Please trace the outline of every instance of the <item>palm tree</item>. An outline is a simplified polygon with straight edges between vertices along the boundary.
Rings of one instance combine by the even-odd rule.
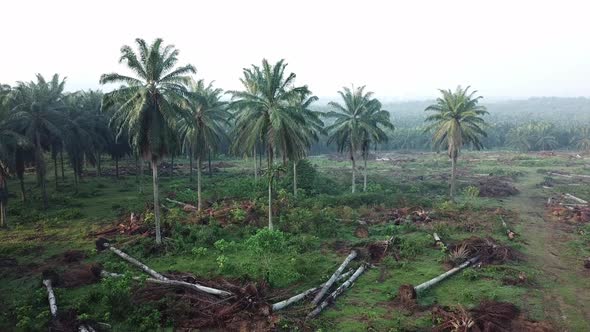
[[[535,148],[536,147],[541,150],[550,150],[555,148],[559,145],[553,133],[553,125],[548,123],[537,123],[533,128],[535,144]]]
[[[533,145],[531,141],[530,133],[526,128],[521,126],[522,127],[515,127],[509,130],[507,134],[507,142],[509,146],[521,152],[527,152],[531,150]]]
[[[575,132],[574,136],[572,139],[572,143],[576,144],[576,147],[581,151],[586,152],[590,151],[590,127],[586,126],[587,127],[582,127],[577,129]]]
[[[249,69],[243,69],[244,76],[241,80],[244,87],[244,91],[231,91],[232,99],[231,108],[236,110],[233,149],[246,153],[253,151],[257,142],[262,141],[265,145],[268,166],[269,208],[269,229],[273,229],[272,216],[272,180],[275,173],[273,165],[275,156],[278,152],[282,153],[284,165],[288,156],[295,156],[305,150],[307,142],[302,135],[305,124],[304,115],[291,106],[291,102],[299,95],[308,90],[306,86],[294,87],[294,81],[296,76],[293,72],[287,75],[285,71],[287,65],[282,59],[272,66],[265,58],[260,67],[254,65]]]
[[[203,79],[196,82],[192,80],[190,84],[189,101],[186,105],[191,118],[181,119],[179,126],[179,130],[184,147],[189,153],[190,164],[192,175],[192,160],[196,155],[197,163],[197,208],[200,212],[202,206],[201,183],[202,164],[202,160],[208,152],[217,150],[222,139],[225,136],[224,127],[229,116],[227,109],[227,102],[221,101],[222,89],[212,87],[212,82],[206,85]]]
[[[330,102],[329,104],[335,111],[326,112],[326,117],[335,119],[333,124],[326,128],[329,134],[328,144],[336,143],[338,152],[348,151],[352,166],[352,193],[356,192],[356,165],[355,154],[362,146],[364,137],[370,133],[380,130],[368,114],[371,107],[375,107],[376,100],[372,98],[373,92],[364,92],[365,86],[355,88],[353,85],[352,90],[344,86],[343,90],[338,92],[343,101],[343,105],[337,102]]]
[[[127,76],[115,73],[103,74],[100,79],[101,84],[122,82],[123,86],[105,95],[103,107],[109,107],[119,101],[120,105],[111,118],[118,128],[118,137],[126,130],[131,145],[135,147],[143,158],[150,161],[152,169],[155,224],[156,222],[156,243],[161,244],[159,195],[158,180],[158,163],[167,153],[169,149],[169,139],[172,134],[172,128],[178,117],[182,116],[181,105],[186,102],[186,91],[185,84],[189,79],[188,75],[197,73],[192,65],[176,67],[179,52],[173,45],[162,46],[162,39],[156,39],[149,47],[144,40],[137,38],[138,54],[128,45],[121,47],[121,56],[119,61],[125,63],[130,70],[134,73],[135,77]]]
[[[361,137],[361,152],[364,164],[363,173],[363,191],[366,191],[367,187],[367,161],[370,148],[372,144],[376,145],[380,143],[384,143],[388,140],[388,136],[385,131],[386,129],[393,130],[394,127],[390,120],[390,113],[381,109],[382,105],[377,99],[373,99],[368,105],[365,113],[363,116],[370,125],[362,129]]]
[[[318,134],[324,134],[324,124],[320,117],[323,113],[314,111],[310,108],[311,104],[317,101],[318,97],[314,96],[309,90],[301,91],[294,99],[291,104],[294,109],[302,115],[305,123],[301,128],[299,134],[302,138],[297,138],[305,141],[306,148],[302,150],[297,150],[290,156],[293,166],[293,188],[294,196],[297,197],[297,171],[298,163],[301,158],[304,158],[311,145],[319,140]],[[284,139],[286,141],[291,137],[288,137]]]
[[[61,138],[62,132],[60,128],[63,123],[63,112],[65,105],[62,98],[66,79],[60,80],[59,75],[56,73],[48,83],[41,74],[37,74],[37,82],[32,81],[27,83],[19,82],[17,86],[14,90],[14,98],[12,102],[14,106],[11,118],[14,122],[16,131],[23,134],[32,144],[34,148],[34,154],[35,166],[39,184],[41,188],[43,199],[43,207],[47,209],[48,203],[45,179],[46,169],[42,151],[48,149],[48,143],[53,141],[58,138]]]
[[[436,99],[436,103],[429,106],[424,110],[433,113],[426,118],[425,122],[430,123],[425,132],[433,131],[433,135],[432,139],[435,148],[446,146],[449,158],[451,159],[452,165],[450,196],[451,200],[454,199],[456,183],[456,164],[460,151],[464,144],[470,144],[476,149],[480,150],[483,146],[480,139],[487,135],[483,129],[485,122],[482,117],[488,113],[484,106],[479,105],[479,100],[483,98],[482,96],[475,97],[477,91],[469,92],[470,87],[462,89],[459,85],[454,92],[450,90],[439,90],[442,96]]]

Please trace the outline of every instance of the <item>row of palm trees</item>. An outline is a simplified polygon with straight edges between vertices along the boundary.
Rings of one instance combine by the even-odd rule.
[[[195,81],[196,68],[191,65],[178,65],[179,50],[157,38],[152,44],[136,38],[136,48],[122,46],[119,62],[125,64],[131,75],[113,73],[101,75],[100,84],[118,84],[118,88],[104,94],[96,91],[64,93],[65,80],[56,75],[48,82],[39,74],[36,82],[20,83],[14,88],[2,86],[0,97],[3,106],[0,113],[0,213],[5,221],[7,197],[5,188],[7,176],[15,172],[21,181],[23,200],[25,192],[22,177],[25,163],[34,164],[44,203],[47,207],[45,153],[50,152],[54,162],[55,177],[58,182],[58,156],[61,162],[63,179],[63,151],[67,154],[77,183],[85,163],[95,164],[100,175],[100,154],[109,153],[118,165],[118,159],[131,154],[150,162],[152,171],[156,242],[161,244],[158,165],[166,155],[173,155],[179,151],[189,156],[192,178],[193,162],[196,158],[198,198],[197,209],[202,209],[201,180],[202,159],[219,149],[223,141],[231,137],[230,152],[240,155],[253,157],[255,178],[261,173],[257,156],[265,155],[267,164],[265,171],[268,181],[269,228],[273,228],[272,194],[273,180],[291,162],[293,166],[294,195],[297,195],[297,162],[306,157],[311,146],[321,135],[328,134],[328,143],[336,145],[339,151],[348,153],[352,166],[352,193],[356,191],[357,159],[359,155],[364,161],[363,191],[367,186],[367,157],[372,146],[388,141],[387,132],[393,130],[389,114],[364,86],[345,88],[339,92],[342,102],[330,102],[331,111],[323,114],[310,108],[317,99],[306,85],[295,84],[296,74],[287,72],[287,65],[282,59],[273,65],[264,59],[261,65],[243,69],[242,90],[226,92],[231,96],[225,101],[223,91],[202,80]],[[426,120],[432,123],[435,144],[447,146],[453,166],[453,181],[458,152],[465,143],[481,148],[479,138],[485,135],[482,116],[486,113],[474,92],[459,87],[456,91],[441,90],[442,96],[426,110],[436,112]],[[331,122],[326,127],[321,118]],[[455,193],[452,183],[451,196]]]

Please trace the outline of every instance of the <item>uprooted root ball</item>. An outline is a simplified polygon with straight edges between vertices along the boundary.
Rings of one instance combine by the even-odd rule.
[[[466,252],[466,257],[473,257],[478,256],[480,257],[479,262],[483,264],[501,264],[510,261],[518,260],[522,258],[521,254],[511,247],[500,244],[490,237],[483,238],[475,237],[470,237],[456,244],[449,246],[449,252]]]

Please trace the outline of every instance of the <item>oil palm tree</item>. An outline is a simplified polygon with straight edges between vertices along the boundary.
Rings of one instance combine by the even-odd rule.
[[[184,147],[189,153],[190,164],[192,175],[192,160],[196,156],[197,164],[197,209],[200,211],[202,207],[201,185],[202,161],[205,156],[211,151],[217,150],[221,141],[225,135],[224,126],[227,122],[229,115],[227,108],[227,102],[221,101],[222,89],[212,87],[212,82],[207,85],[202,79],[198,81],[192,81],[189,85],[189,100],[186,106],[191,117],[181,119],[179,123],[179,130]]]
[[[50,81],[46,81],[42,75],[38,74],[36,82],[32,81],[27,83],[21,82],[15,87],[12,102],[14,106],[11,116],[16,131],[24,136],[32,143],[34,150],[34,155],[35,167],[43,199],[43,207],[47,209],[48,203],[45,179],[46,177],[46,168],[43,155],[43,151],[49,148],[48,143],[60,138],[62,134],[61,126],[64,120],[63,113],[65,106],[63,98],[63,92],[65,84],[65,79],[60,79],[58,74],[55,74]]]
[[[14,131],[12,129],[7,121],[4,121],[0,116],[0,228],[7,226],[7,211],[8,197],[7,180],[14,171],[15,169],[15,154],[18,148],[27,146],[29,141]]]
[[[177,66],[179,51],[172,45],[162,46],[163,40],[158,38],[149,46],[143,39],[136,39],[137,53],[131,47],[126,45],[121,48],[121,56],[119,62],[124,63],[134,73],[134,77],[114,73],[101,75],[100,84],[115,83],[122,83],[123,86],[105,95],[103,107],[109,107],[116,103],[120,105],[113,114],[112,121],[117,125],[119,137],[125,130],[130,141],[131,145],[135,147],[143,158],[151,163],[153,182],[154,210],[156,229],[156,243],[161,244],[159,192],[158,183],[158,163],[167,153],[169,149],[169,139],[172,134],[172,128],[178,117],[182,115],[181,105],[186,102],[187,93],[185,85],[189,79],[188,75],[197,73],[192,65]]]
[[[306,149],[294,150],[293,153],[289,157],[293,165],[293,188],[294,196],[297,197],[297,169],[299,160],[305,157],[306,153],[311,147],[313,143],[318,142],[320,134],[324,134],[324,124],[320,117],[322,113],[311,109],[311,104],[317,101],[319,98],[314,95],[308,90],[303,90],[291,101],[291,107],[292,107],[303,116],[304,124],[301,129],[297,134],[302,137],[295,139],[305,141]],[[293,137],[285,137],[284,141],[286,142]]]
[[[350,88],[345,87],[338,92],[342,99],[343,104],[331,101],[328,105],[336,111],[330,111],[326,113],[326,117],[334,119],[334,123],[326,128],[329,134],[328,144],[336,143],[338,152],[348,151],[352,166],[352,193],[356,192],[356,162],[355,155],[362,146],[364,140],[369,134],[374,135],[377,130],[380,130],[375,121],[369,116],[371,107],[376,107],[376,102],[372,92],[365,92],[365,86]]]
[[[486,136],[484,129],[485,123],[483,116],[488,114],[484,106],[479,105],[479,101],[484,97],[476,96],[477,91],[469,92],[470,86],[464,89],[458,86],[455,91],[449,90],[439,90],[442,96],[436,99],[436,103],[427,107],[425,111],[434,113],[425,118],[425,122],[429,123],[424,132],[433,132],[432,140],[435,148],[445,147],[452,164],[452,168],[450,190],[450,199],[454,199],[456,184],[456,166],[458,157],[463,145],[470,144],[476,149],[484,148],[480,139]]]
[[[576,145],[577,149],[581,151],[586,152],[590,151],[590,127],[586,126],[587,127],[581,127],[576,129],[574,135],[572,139],[572,143]]]
[[[250,68],[243,71],[244,76],[241,80],[245,90],[230,92],[232,96],[231,108],[236,110],[235,121],[233,150],[248,153],[253,150],[257,142],[262,141],[265,145],[267,159],[269,196],[269,229],[273,229],[272,216],[272,180],[275,173],[273,167],[275,155],[281,152],[284,164],[289,156],[295,155],[306,149],[306,141],[301,134],[305,125],[304,115],[291,106],[292,101],[299,95],[308,90],[306,86],[295,87],[294,83],[296,76],[293,72],[287,75],[285,70],[287,65],[282,59],[272,66],[265,58],[260,67],[254,65]]]
[[[363,158],[364,165],[363,170],[363,191],[367,191],[367,162],[369,151],[372,145],[376,146],[377,144],[387,142],[388,140],[388,133],[384,130],[393,130],[394,126],[391,122],[389,112],[382,110],[382,104],[377,99],[373,99],[367,106],[365,114],[363,116],[370,125],[362,130],[361,137],[361,154]]]

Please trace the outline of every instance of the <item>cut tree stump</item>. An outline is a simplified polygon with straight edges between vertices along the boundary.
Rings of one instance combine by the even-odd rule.
[[[357,253],[354,249],[346,258],[338,268],[329,279],[323,286],[311,302],[316,305],[320,302],[323,297],[327,292],[332,285],[338,278],[344,270],[349,263],[357,256]]]
[[[347,289],[351,287],[356,279],[365,271],[367,266],[364,264],[358,268],[353,275],[332,293],[320,304],[311,312],[306,316],[306,320],[313,318],[320,314],[322,310],[335,301],[336,298],[340,295]]]
[[[327,283],[324,283],[319,286],[311,288],[305,291],[287,299],[273,304],[272,306],[272,310],[275,311],[281,310],[292,304],[297,302],[303,299],[309,295],[317,291],[323,287]],[[352,270],[343,274],[338,277],[337,282],[348,277],[348,276],[352,274]]]
[[[501,221],[507,235],[510,240],[511,238],[511,240],[515,238],[517,234],[510,229],[504,220],[502,216],[499,217]]]
[[[441,248],[446,250],[447,246],[441,239],[437,233],[435,232],[434,231],[433,236],[435,241],[435,245]]]

